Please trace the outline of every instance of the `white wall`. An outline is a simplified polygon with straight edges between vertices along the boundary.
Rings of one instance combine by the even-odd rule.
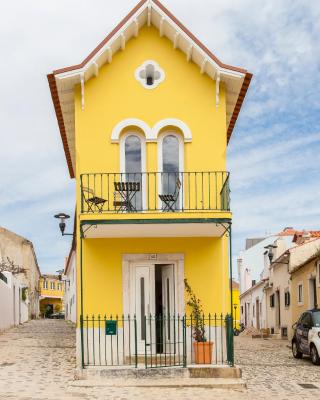
[[[241,295],[240,299],[241,321],[244,325],[248,328],[252,327],[258,329],[257,322],[257,301],[259,304],[259,320],[260,324],[259,328],[263,329],[267,327],[266,314],[266,297],[264,291],[264,282],[260,282],[243,294]],[[247,310],[247,321],[245,321],[245,310]]]
[[[28,306],[27,302],[22,301],[21,296],[21,292],[23,287],[17,278],[8,272],[2,272],[7,278],[7,284],[0,278],[0,331],[6,330],[11,327],[27,321],[28,319]]]
[[[66,279],[67,279],[65,287],[65,299],[64,297],[66,319],[72,322],[76,323],[76,303],[77,305],[76,296],[77,279],[76,272],[76,252],[72,251],[70,258],[68,267],[66,273]]]
[[[266,238],[260,242],[246,250],[241,251],[238,257],[238,268],[240,287],[240,294],[245,292],[251,287],[253,279],[254,281],[259,282],[263,276],[263,273],[265,269],[266,260],[266,256],[264,254],[266,251],[265,247],[269,245],[274,244],[279,240],[278,236],[273,235]],[[288,248],[293,246],[292,240],[293,236],[290,236],[285,236],[280,238],[279,246],[280,247],[274,250],[275,254],[275,258]],[[268,264],[270,262],[267,260]]]

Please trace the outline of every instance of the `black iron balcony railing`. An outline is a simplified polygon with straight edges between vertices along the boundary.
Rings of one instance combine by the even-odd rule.
[[[229,173],[224,171],[205,172],[155,172],[133,173],[90,173],[81,175],[81,213],[122,213],[145,212],[192,212],[215,211],[230,211]]]

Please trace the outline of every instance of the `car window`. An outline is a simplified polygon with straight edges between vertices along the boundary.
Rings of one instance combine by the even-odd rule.
[[[306,315],[306,313],[303,313],[300,317],[298,323],[301,324],[303,323],[303,320]]]
[[[314,326],[316,327],[320,327],[320,311],[316,311],[318,312],[315,312],[312,314]]]
[[[313,325],[312,320],[310,313],[305,313],[301,318],[301,324],[304,324],[311,327]]]

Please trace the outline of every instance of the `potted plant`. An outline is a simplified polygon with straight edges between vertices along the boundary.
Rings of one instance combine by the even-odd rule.
[[[187,305],[190,307],[191,311],[190,316],[192,335],[194,340],[193,344],[195,364],[211,364],[212,360],[212,356],[213,348],[214,343],[211,341],[207,341],[205,330],[205,327],[203,310],[200,299],[198,299],[196,295],[193,291],[186,278],[184,281],[185,287],[188,297]]]

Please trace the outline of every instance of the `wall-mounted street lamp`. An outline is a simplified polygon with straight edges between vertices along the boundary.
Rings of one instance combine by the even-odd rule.
[[[233,305],[234,309],[234,329],[236,329],[236,320],[237,322],[236,318],[237,304],[235,304]]]
[[[60,230],[62,234],[62,236],[67,236],[65,235],[73,236],[73,233],[64,233],[66,225],[65,220],[69,218],[70,218],[70,216],[64,213],[58,213],[60,214],[56,214],[54,217],[60,220],[59,225]]]
[[[266,250],[267,248],[268,256],[270,262],[271,264],[274,256],[273,248],[274,249],[278,247],[275,245],[270,244],[270,245],[264,247]]]

